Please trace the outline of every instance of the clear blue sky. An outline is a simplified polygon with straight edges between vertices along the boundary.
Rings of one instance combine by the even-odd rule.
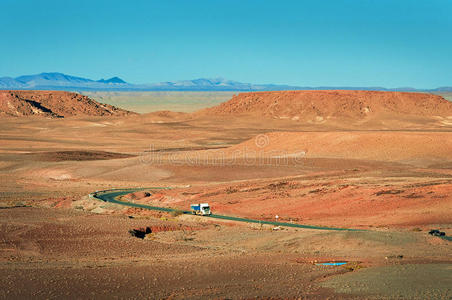
[[[55,71],[95,79],[119,76],[131,83],[145,83],[219,76],[244,82],[261,83],[281,83],[305,86],[380,86],[391,87],[408,86],[424,88],[452,85],[452,0],[446,0],[296,0],[292,1],[238,0],[183,0],[128,0],[0,0],[0,76],[13,76]]]

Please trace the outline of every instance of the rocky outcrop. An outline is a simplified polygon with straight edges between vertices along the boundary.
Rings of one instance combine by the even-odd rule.
[[[422,93],[394,92],[363,91],[333,90],[329,91],[287,91],[242,93],[217,106],[199,111],[198,114],[213,115],[251,115],[276,118],[283,118],[321,120],[328,118],[338,118],[361,119],[368,117],[385,115],[390,116],[410,115],[423,117],[438,116],[452,116],[452,103],[437,95]]]
[[[128,111],[106,104],[100,103],[86,96],[76,93],[60,91],[0,91],[0,116],[13,116],[17,117],[36,116],[60,118],[78,116],[123,116],[130,115],[135,113]]]

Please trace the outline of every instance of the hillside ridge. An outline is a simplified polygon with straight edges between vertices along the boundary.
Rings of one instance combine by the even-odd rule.
[[[247,114],[275,118],[291,118],[295,120],[310,119],[324,120],[331,118],[343,118],[360,119],[385,115],[407,115],[427,117],[438,116],[452,116],[452,103],[440,96],[426,93],[369,91],[331,90],[327,91],[286,91],[241,93],[235,96],[230,100],[213,107],[200,110],[197,114],[218,115],[243,115]]]
[[[0,116],[13,116],[17,117],[34,116],[39,116],[57,118],[76,116],[123,116],[130,115],[135,113],[115,107],[111,105],[100,103],[86,96],[76,93],[61,91],[19,91],[9,90],[7,91],[0,91]]]

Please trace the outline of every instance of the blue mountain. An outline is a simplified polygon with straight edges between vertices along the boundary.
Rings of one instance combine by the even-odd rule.
[[[105,80],[106,79],[101,79],[97,81],[97,82],[113,84],[126,84],[126,82],[120,78],[118,77],[112,77],[112,78]]]
[[[257,91],[280,90],[296,90],[302,88],[295,86],[283,85],[263,84],[259,85],[259,84],[244,83],[225,79],[220,77],[221,78],[202,78],[191,80],[186,80],[171,82],[164,82],[146,85],[145,87],[152,90],[159,90],[166,91],[164,90],[185,91]]]
[[[35,90],[62,90],[77,91],[90,90],[139,91],[259,91],[292,90],[329,90],[333,89],[350,90],[369,90],[392,91],[428,91],[433,92],[448,91],[452,91],[452,87],[445,87],[429,90],[420,90],[408,87],[387,89],[382,87],[333,87],[329,86],[315,87],[307,87],[272,84],[257,84],[245,83],[221,78],[203,78],[170,82],[163,82],[151,84],[130,84],[118,77],[113,77],[109,79],[94,80],[55,72],[53,73],[44,73],[33,75],[25,75],[14,78],[10,77],[0,77],[0,89]]]
[[[51,73],[43,73],[32,75],[28,75],[20,76],[15,78],[5,77],[0,78],[0,89],[13,89],[60,90],[98,90],[121,89],[133,86],[127,83],[118,77],[114,77],[107,80],[102,79],[98,81],[85,78],[68,75],[62,73],[55,72]]]
[[[13,78],[9,77],[0,77],[0,89],[21,89],[26,87],[26,84],[23,83]]]
[[[40,73],[42,74],[32,75],[26,75],[15,78],[16,80],[24,83],[37,82],[47,82],[51,81],[56,82],[66,82],[70,83],[72,82],[76,82],[80,83],[81,82],[85,83],[88,82],[92,82],[92,80],[86,79],[84,78],[67,75],[60,73]]]

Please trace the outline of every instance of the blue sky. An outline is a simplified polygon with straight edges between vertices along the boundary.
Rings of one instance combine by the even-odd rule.
[[[314,1],[216,0],[158,0],[135,0],[131,1],[99,0],[0,0],[0,76],[13,76],[55,71],[95,79],[119,76],[131,83],[145,83],[219,76],[244,82],[261,83],[281,83],[305,86],[370,86],[431,88],[452,85],[452,0],[318,0]]]

